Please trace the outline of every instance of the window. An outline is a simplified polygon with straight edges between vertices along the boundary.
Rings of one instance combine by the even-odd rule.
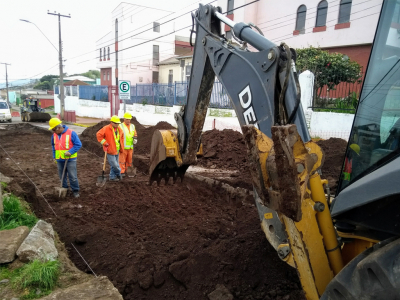
[[[156,22],[153,22],[153,32],[160,32],[160,23]]]
[[[295,26],[295,30],[301,31],[299,32],[302,34],[306,33],[305,32],[305,28],[306,14],[307,9],[305,5],[300,5],[297,11],[296,28]]]
[[[172,85],[173,81],[173,70],[169,70],[168,83],[170,85]]]
[[[110,47],[108,47],[108,60],[110,60]]]
[[[152,82],[154,83],[158,83],[158,79],[159,73],[158,71],[153,71],[152,74]]]
[[[106,72],[104,70],[103,75],[103,81],[107,80],[106,79]]]
[[[348,176],[342,176],[339,182],[339,191],[354,182],[400,156],[400,59],[400,48],[397,42],[397,36],[393,37],[393,32],[389,24],[393,17],[397,17],[395,9],[400,9],[400,3],[396,1],[385,1],[379,21],[374,44],[371,52],[370,59],[363,86],[349,141],[349,145],[346,152],[345,165],[347,169]],[[360,150],[358,154],[352,150],[357,146]]]
[[[351,8],[352,0],[342,0],[340,3],[339,13],[338,24],[342,23],[346,23],[350,21]]]
[[[186,75],[185,73],[186,77],[186,81],[188,81],[189,83],[190,79],[191,69],[191,65],[187,65],[186,68]]]
[[[158,65],[159,61],[159,46],[157,45],[153,45],[153,66],[154,66]]]
[[[100,47],[100,62],[102,59],[102,49]]]
[[[106,59],[106,49],[104,46],[104,52],[103,55],[105,61]]]
[[[315,27],[321,27],[326,26],[326,21],[328,8],[328,4],[327,1],[324,0],[319,3],[317,10],[317,14],[316,25]]]
[[[233,14],[234,4],[234,0],[228,0],[227,3],[227,15],[232,14]]]
[[[107,79],[109,82],[110,79],[110,75],[108,70],[107,72]]]

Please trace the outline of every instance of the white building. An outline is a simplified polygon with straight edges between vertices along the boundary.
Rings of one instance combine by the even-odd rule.
[[[382,3],[382,0],[300,0],[287,0],[279,4],[273,1],[261,0],[248,5],[253,0],[218,0],[218,4],[224,12],[241,6],[245,6],[232,11],[230,18],[237,22],[251,22],[257,25],[268,39],[277,44],[284,42],[292,48],[319,47],[334,52],[339,52],[345,54],[363,66],[367,65]]]
[[[131,84],[142,83],[151,83],[159,81],[159,62],[172,57],[192,54],[192,48],[188,41],[191,20],[190,11],[197,8],[198,3],[189,5],[183,1],[179,6],[179,2],[171,1],[144,1],[134,0],[130,3],[122,2],[112,11],[109,19],[110,25],[110,31],[97,41],[98,61],[97,66],[101,71],[101,85],[115,85],[115,69],[116,61],[115,50],[118,46],[118,80],[130,80]],[[116,20],[118,20],[118,45],[115,44],[116,28]]]

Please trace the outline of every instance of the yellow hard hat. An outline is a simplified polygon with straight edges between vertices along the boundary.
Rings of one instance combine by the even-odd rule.
[[[356,155],[360,155],[360,149],[359,145],[355,144],[351,144],[349,147],[355,152],[358,154]]]
[[[62,123],[63,122],[59,119],[57,118],[52,118],[51,120],[50,118],[49,125],[49,130],[51,130]]]
[[[132,119],[132,117],[131,113],[127,112],[126,112],[123,117],[125,118],[123,119]]]
[[[119,117],[115,115],[111,117],[110,121],[114,123],[120,124],[121,122]]]

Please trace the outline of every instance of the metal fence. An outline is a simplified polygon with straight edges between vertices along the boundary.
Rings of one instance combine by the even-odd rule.
[[[108,102],[108,86],[79,86],[79,98],[82,99],[92,100],[97,101]]]
[[[159,84],[155,83],[151,84],[137,84],[131,86],[131,98],[125,102],[128,104],[136,103],[141,104],[147,104],[164,106],[185,105],[187,100],[188,82],[176,82],[172,84]],[[78,86],[79,90],[79,98],[83,99],[108,102],[108,86]],[[214,83],[209,106],[213,108],[225,108],[232,109],[233,107],[229,98],[225,90],[220,82],[214,82]],[[67,86],[65,90],[66,95],[76,95],[76,86]],[[59,95],[59,86],[55,86],[55,93]]]
[[[129,104],[136,103],[143,104],[147,104],[167,106],[178,105],[185,105],[187,100],[188,82],[176,82],[172,84],[139,84],[131,86],[131,99],[126,102]],[[214,83],[209,106],[215,108],[233,108],[228,96],[220,82],[214,82]]]

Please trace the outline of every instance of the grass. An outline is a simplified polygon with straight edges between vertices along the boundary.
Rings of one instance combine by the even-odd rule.
[[[51,261],[43,262],[38,259],[27,264],[20,268],[11,271],[5,266],[0,268],[0,280],[5,279],[10,280],[11,286],[15,291],[19,291],[21,294],[21,299],[34,299],[42,297],[51,293],[51,292],[56,285],[60,271],[60,261]]]
[[[12,229],[16,228],[20,226],[26,226],[31,228],[37,223],[38,219],[29,211],[29,207],[23,206],[20,201],[16,196],[12,195],[8,195],[3,198],[3,202],[4,212],[0,216],[0,230]]]

